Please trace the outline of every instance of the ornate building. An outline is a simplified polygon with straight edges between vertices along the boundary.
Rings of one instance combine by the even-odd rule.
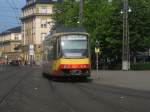
[[[21,18],[22,24],[22,33],[23,41],[22,39],[23,47],[23,56],[25,60],[29,61],[34,60],[37,62],[39,62],[41,59],[41,44],[44,39],[44,38],[49,32],[52,27],[51,23],[52,23],[53,4],[53,3],[57,1],[58,0],[26,0],[26,4],[22,9],[22,14]],[[32,49],[29,48],[32,46]]]
[[[21,45],[21,39],[22,41],[21,32],[21,28],[20,26],[18,27],[12,28],[5,31],[1,33],[0,34],[0,50],[2,57],[4,57],[8,59],[9,60],[18,60],[16,59],[21,58],[21,50],[17,49],[18,46]]]

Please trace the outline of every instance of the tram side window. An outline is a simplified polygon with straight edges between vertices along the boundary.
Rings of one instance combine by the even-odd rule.
[[[57,40],[54,40],[53,43],[53,52],[54,50],[53,55],[53,59],[56,59],[57,57]]]
[[[53,59],[54,50],[53,43],[51,42],[49,42],[48,47],[48,55],[47,56],[49,61]]]
[[[48,59],[47,54],[48,56],[48,48],[46,46],[45,51],[45,58],[46,62]]]
[[[61,56],[60,43],[60,39],[58,37],[57,44],[57,57],[59,58]]]
[[[43,58],[46,62],[48,59],[48,52],[49,48],[48,47],[48,43],[49,41],[47,39],[44,43],[44,53]]]

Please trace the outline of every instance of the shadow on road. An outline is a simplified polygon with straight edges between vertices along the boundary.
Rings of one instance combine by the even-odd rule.
[[[94,80],[90,78],[80,77],[62,77],[52,76],[44,74],[43,75],[44,77],[51,81],[59,82],[62,83],[62,82],[65,83],[71,83],[69,82],[74,83],[83,83],[81,82],[86,83],[84,82],[89,83],[90,83]]]

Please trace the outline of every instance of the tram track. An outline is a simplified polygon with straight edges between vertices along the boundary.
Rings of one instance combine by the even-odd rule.
[[[17,82],[6,92],[5,93],[0,99],[0,105],[4,103],[3,102],[7,100],[8,97],[12,94],[13,94],[13,93],[18,86],[27,78],[32,71],[32,70],[27,71],[29,72],[23,71],[21,72],[25,75],[21,76],[22,77],[17,80],[19,81],[15,81]],[[12,74],[12,77],[14,74],[16,73]],[[17,70],[16,74],[18,72]],[[10,77],[9,76],[9,78],[10,78]]]
[[[95,112],[99,112],[99,109],[101,109],[103,110],[108,109],[108,112],[110,111],[113,112],[122,112],[126,111],[131,112],[141,112],[142,108],[144,111],[145,109],[141,107],[144,107],[144,104],[141,102],[147,100],[148,103],[149,97],[150,97],[149,92],[147,92],[143,94],[143,92],[142,90],[140,94],[140,91],[132,90],[125,88],[114,87],[92,83],[88,83],[82,82],[84,83],[78,82],[60,82],[50,81],[51,90],[53,91],[57,101],[66,106],[67,104],[67,108],[71,108],[69,112],[86,112],[86,109],[79,105],[74,103],[79,101],[77,100],[81,98],[82,99],[78,102],[82,102],[81,105],[84,105],[84,99],[85,99],[90,102],[88,103],[89,105],[91,101],[92,102],[98,105],[96,107],[99,105],[100,108],[98,108]],[[130,101],[131,99],[131,102],[137,102],[143,105],[140,107],[136,107],[138,108],[133,109],[128,102]],[[68,89],[70,90],[74,90],[71,92],[68,92],[68,97],[66,90],[68,91]],[[95,106],[92,104],[91,108],[93,108],[93,110]],[[65,89],[64,90],[62,89],[63,85]],[[78,93],[80,93],[80,96],[77,96]],[[83,100],[81,96],[85,96],[84,97]],[[76,90],[76,93],[72,92]],[[76,100],[76,97],[80,97],[78,98]],[[75,95],[70,95],[70,94],[74,94]],[[74,96],[74,98],[71,97]],[[72,100],[69,99],[72,98]],[[146,105],[145,107],[147,108]],[[136,106],[135,104],[134,106]]]
[[[0,83],[5,82],[7,80],[18,75],[18,73],[16,73],[16,71],[13,72],[11,72],[11,70],[7,71],[7,73],[8,75],[6,75],[6,73],[3,74],[6,75],[6,76],[0,78]],[[9,72],[11,72],[11,74]],[[12,69],[12,68],[11,68]],[[9,73],[9,74],[8,73]]]
[[[148,112],[149,108],[149,107],[146,105],[150,103],[150,96],[149,94],[142,91],[141,93],[137,91],[119,87],[116,87],[99,84],[94,83],[94,81],[91,83],[80,80],[79,81],[73,80],[68,80],[50,79],[46,79],[42,77],[40,68],[30,68],[26,69],[17,69],[11,72],[12,74],[19,73],[21,73],[20,74],[9,80],[6,80],[6,83],[1,83],[0,87],[4,87],[0,93],[0,111],[5,112],[9,109],[9,112],[61,112],[101,112],[99,111],[106,112]]]
[[[68,110],[68,112],[82,112],[78,110],[74,107],[61,95],[59,91],[55,85],[55,82],[51,80],[50,79],[49,85],[50,83],[50,87],[53,93],[53,95],[58,103],[60,103],[60,105]]]
[[[118,111],[120,111],[120,109],[118,109],[118,105],[113,105],[110,103],[106,101],[102,98],[100,99],[101,98],[97,98],[97,96],[95,96],[82,88],[78,83],[69,82],[65,82],[67,83],[67,86],[69,86],[74,89],[80,93],[84,95],[84,97],[88,98],[89,101],[96,102],[96,103],[101,105],[101,104],[106,106],[104,107],[112,108],[110,109],[115,110],[114,112],[117,110]],[[66,98],[65,97],[67,96],[64,96],[60,93],[63,92],[63,91],[57,89],[57,86],[55,86],[55,81],[50,81],[50,85],[51,89],[53,92],[58,102],[59,100],[64,106],[64,103],[66,107],[70,109],[70,112],[83,112],[84,110],[80,107],[78,107],[78,103],[76,106],[72,105],[72,101],[70,104],[69,101],[68,102]]]
[[[84,87],[79,84],[72,83],[73,87],[74,87],[80,91],[84,94],[90,99],[93,100],[99,104],[103,104],[104,105],[107,107],[111,108],[111,109],[116,111],[121,112],[121,109],[120,108],[122,107],[118,108],[118,105],[114,105],[113,103],[107,101],[102,97],[95,96],[95,95],[85,89],[85,87]],[[92,92],[95,93],[95,90]]]
[[[82,85],[84,84],[79,84],[75,85],[77,86],[81,89],[88,90],[99,91],[103,93],[106,93],[118,95],[122,96],[121,95],[129,97],[135,97],[147,99],[150,99],[150,92],[148,91],[142,91],[133,89],[125,88],[117,87],[106,85],[93,83],[92,85],[90,84]]]
[[[132,99],[136,101],[137,103],[140,100],[147,100],[147,102],[149,102],[150,96],[149,92],[145,91],[132,90],[127,88],[111,87],[110,85],[110,87],[106,85],[95,84],[75,84],[73,83],[72,85],[81,91],[90,98],[96,101],[97,103],[106,105],[107,107],[112,109],[112,112],[125,112],[123,111],[131,112],[129,111],[136,112],[142,112],[137,108],[138,109],[133,109],[132,107],[129,108],[130,105],[126,102],[128,102],[128,99]],[[143,105],[143,104],[139,102],[139,103]],[[111,99],[113,98],[114,100]],[[94,88],[93,86],[94,85]]]

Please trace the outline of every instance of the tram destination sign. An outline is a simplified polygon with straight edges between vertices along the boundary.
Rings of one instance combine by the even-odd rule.
[[[87,40],[87,37],[83,35],[68,35],[67,36],[63,36],[62,35],[61,40]]]

